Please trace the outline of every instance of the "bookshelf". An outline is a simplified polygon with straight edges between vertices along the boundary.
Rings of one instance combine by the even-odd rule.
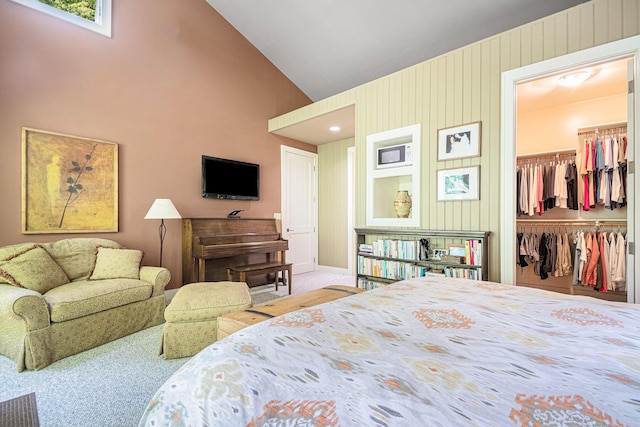
[[[356,284],[358,288],[369,289],[409,278],[433,275],[468,278],[478,280],[488,280],[488,240],[490,231],[454,231],[411,229],[356,228],[357,271]],[[428,246],[423,243],[428,242]]]

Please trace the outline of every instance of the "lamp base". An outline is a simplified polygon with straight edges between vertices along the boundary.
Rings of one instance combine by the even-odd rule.
[[[159,227],[160,248],[159,262],[159,266],[162,267],[163,249],[163,244],[166,233],[166,227],[164,224],[164,219],[161,219],[161,223]]]

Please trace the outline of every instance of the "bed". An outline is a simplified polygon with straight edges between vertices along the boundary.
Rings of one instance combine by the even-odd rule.
[[[181,368],[158,390],[139,421],[141,426],[187,425],[192,426],[495,426],[515,425],[534,426],[628,426],[640,424],[640,306],[606,302],[588,297],[563,295],[535,289],[461,279],[431,277],[407,280],[328,303],[280,316],[244,329],[204,349]]]

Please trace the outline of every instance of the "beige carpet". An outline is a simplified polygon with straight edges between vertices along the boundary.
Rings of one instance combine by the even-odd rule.
[[[299,274],[293,276],[292,291],[291,295],[295,295],[327,286],[332,285],[340,285],[355,286],[355,277],[348,275],[316,271],[314,272]],[[274,283],[270,284],[251,288],[250,291],[254,305],[260,305],[288,296],[288,287],[279,285],[276,292]]]

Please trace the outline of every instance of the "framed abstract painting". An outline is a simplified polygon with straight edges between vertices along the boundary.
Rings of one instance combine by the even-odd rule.
[[[22,128],[22,234],[118,232],[118,144],[28,128]]]

